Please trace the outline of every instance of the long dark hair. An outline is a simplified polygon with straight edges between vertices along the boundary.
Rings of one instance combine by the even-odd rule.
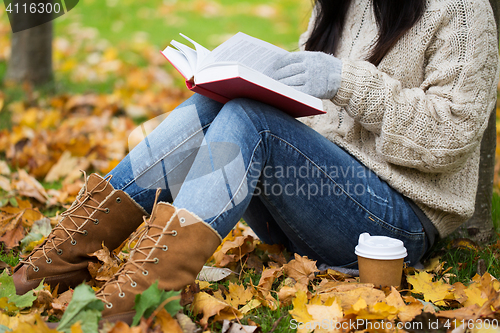
[[[426,7],[426,0],[368,0],[373,2],[374,13],[379,30],[379,35],[367,58],[368,61],[376,65],[380,63],[382,59],[398,40],[405,33],[422,17]],[[314,0],[317,7],[317,15],[313,30],[305,45],[305,49],[311,51],[321,51],[332,54],[336,51],[344,28],[347,12],[353,0]]]

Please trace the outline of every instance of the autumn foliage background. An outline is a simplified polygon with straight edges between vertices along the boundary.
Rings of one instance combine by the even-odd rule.
[[[0,266],[7,272],[15,264],[18,255],[25,255],[44,239],[58,220],[58,216],[74,199],[83,184],[81,170],[107,174],[129,151],[129,133],[140,124],[171,110],[190,95],[180,78],[159,52],[181,31],[211,49],[240,30],[292,51],[297,49],[298,35],[305,30],[310,12],[310,2],[303,0],[241,1],[219,0],[148,1],[88,0],[82,2],[70,12],[56,20],[53,47],[55,86],[46,91],[4,82],[0,95]],[[285,252],[281,247],[262,244],[244,224],[239,224],[212,257],[210,264],[218,269],[183,292],[180,301],[183,311],[176,314],[161,309],[134,328],[123,325],[105,327],[106,332],[196,332],[201,329],[220,333],[224,319],[247,325],[247,330],[290,332],[290,320],[305,323],[327,319],[341,323],[360,319],[374,322],[407,323],[439,321],[442,329],[450,331],[465,321],[500,320],[500,284],[496,279],[500,246],[498,242],[487,247],[489,261],[485,268],[480,268],[483,250],[468,240],[447,242],[422,271],[406,270],[401,290],[388,288],[382,289],[359,283],[354,277],[329,269],[319,270],[314,261]],[[67,308],[74,291],[61,294],[42,286],[29,302],[20,303],[8,292],[9,280],[5,274],[0,279],[0,324],[17,332],[50,332],[41,319],[60,320]],[[100,263],[89,267],[94,278],[90,286],[97,288],[113,275],[129,253],[126,247],[110,254],[107,248],[94,254]],[[4,76],[10,53],[10,28],[4,8],[0,5],[0,79]],[[474,260],[451,263],[443,259],[444,252],[465,248]],[[81,323],[68,326],[67,332],[86,331]],[[495,191],[499,190],[500,163],[496,163]],[[469,272],[465,279],[457,277],[459,270]],[[314,332],[332,332],[318,326]],[[494,220],[498,215],[494,204]],[[300,332],[312,331],[303,327]]]

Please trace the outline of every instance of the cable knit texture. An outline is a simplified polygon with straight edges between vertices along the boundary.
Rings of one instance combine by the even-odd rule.
[[[299,119],[349,152],[402,194],[412,199],[424,212],[434,224],[442,237],[446,236],[473,215],[477,184],[481,139],[491,113],[495,106],[498,77],[498,49],[496,27],[491,7],[487,0],[429,0],[423,18],[404,35],[377,66],[365,61],[370,48],[376,41],[378,30],[370,0],[355,0],[349,10],[341,42],[335,55],[343,61],[341,87],[332,100],[324,100],[325,115]],[[301,36],[300,46],[303,50],[314,20],[314,12],[307,32]]]

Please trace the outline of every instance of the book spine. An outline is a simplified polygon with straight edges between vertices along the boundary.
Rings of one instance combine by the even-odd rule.
[[[194,84],[188,80],[186,80],[186,85],[188,89],[194,92],[198,93],[202,95],[210,98],[216,101],[224,104],[228,102],[230,99],[213,92],[203,88]]]

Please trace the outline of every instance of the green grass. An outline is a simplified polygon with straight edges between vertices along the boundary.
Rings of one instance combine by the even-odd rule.
[[[2,242],[0,245],[0,261],[1,261],[11,266],[16,266],[19,261],[19,252],[15,251],[12,249],[9,251],[4,250],[4,245]]]
[[[121,43],[129,43],[137,37],[145,38],[151,43],[161,49],[167,46],[171,39],[179,37],[178,32],[184,33],[208,48],[213,48],[221,42],[221,36],[234,34],[239,31],[247,33],[284,47],[288,49],[295,49],[299,35],[306,27],[311,7],[311,3],[307,1],[287,0],[256,0],[242,1],[222,0],[218,1],[186,0],[181,1],[169,0],[164,1],[160,0],[143,1],[129,0],[90,0],[81,2],[72,10],[55,21],[56,35],[61,35],[75,22],[80,22],[83,26],[96,28],[100,37],[108,40],[114,45]]]
[[[274,311],[273,311],[268,308],[260,307],[251,312],[251,314],[245,317],[242,321],[243,324],[248,324],[248,319],[258,324],[261,328],[263,332],[269,332],[274,326],[277,321],[280,320],[274,332],[295,332],[296,330],[292,329],[292,317],[288,312],[294,307],[289,306],[287,307],[281,307]]]
[[[442,261],[445,261],[444,269],[451,268],[447,273],[451,274],[450,277],[450,284],[457,282],[461,282],[467,285],[478,272],[478,266],[483,265],[478,262],[482,260],[484,264],[485,271],[489,273],[496,278],[500,278],[500,262],[498,258],[498,253],[495,253],[491,248],[485,248],[478,251],[469,249],[463,249],[459,248],[450,250],[442,257]]]

